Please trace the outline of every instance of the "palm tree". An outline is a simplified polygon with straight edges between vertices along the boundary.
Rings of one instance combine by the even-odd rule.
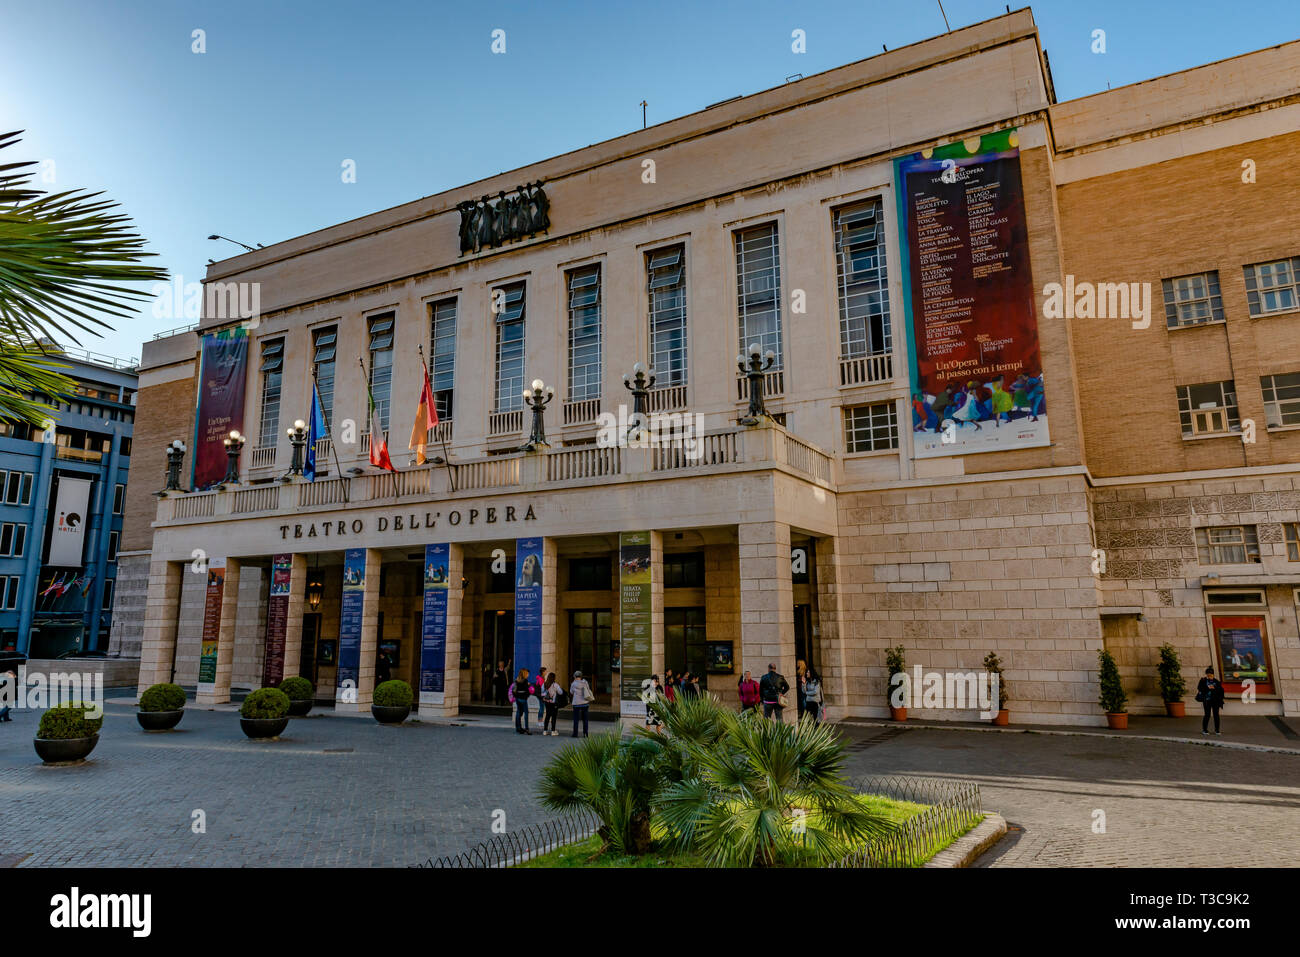
[[[683,765],[696,771],[661,787],[654,800],[660,821],[668,831],[667,842],[679,850],[695,850],[712,866],[729,867],[776,866],[824,866],[841,858],[863,840],[889,833],[894,825],[861,802],[843,777],[844,751],[837,731],[807,719],[797,725],[765,720],[752,712],[737,714],[715,704],[720,734],[716,741],[669,739],[688,753]]]
[[[118,283],[166,280],[167,272],[140,262],[156,254],[143,251],[144,240],[129,228],[129,218],[113,212],[118,205],[81,190],[49,194],[31,187],[32,162],[0,164],[0,416],[42,426],[53,410],[43,401],[71,392],[74,383],[56,370],[64,368],[49,358],[58,351],[47,351],[57,335],[80,344],[71,328],[98,335],[101,329],[112,329],[107,319],[132,316],[131,302],[148,298],[148,293]],[[20,131],[0,134],[0,150],[19,142]]]
[[[593,735],[563,749],[543,768],[538,792],[543,806],[551,810],[573,814],[585,809],[592,812],[603,822],[598,832],[608,849],[621,854],[645,854],[651,847],[651,801],[659,780],[653,767],[659,750],[654,742],[641,738],[622,740],[617,732]]]

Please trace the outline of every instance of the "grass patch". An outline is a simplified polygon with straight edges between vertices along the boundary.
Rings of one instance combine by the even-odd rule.
[[[703,857],[696,854],[679,854],[657,849],[643,856],[623,855],[607,851],[600,836],[594,835],[581,841],[569,844],[516,866],[527,868],[702,868],[708,866]],[[928,806],[911,802],[893,800],[879,795],[860,795],[856,800],[895,824],[901,824],[926,810]],[[922,848],[902,866],[919,867],[953,842],[954,838],[946,840],[935,840]]]

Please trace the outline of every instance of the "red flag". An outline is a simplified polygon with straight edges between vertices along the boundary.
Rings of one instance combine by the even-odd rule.
[[[438,417],[427,366],[422,359],[423,375],[423,386],[408,447],[416,453],[416,464],[420,465],[428,461],[426,454],[428,432],[438,424]]]
[[[394,472],[398,471],[392,463],[388,453],[386,440],[369,385],[367,380],[367,388],[370,429],[370,447],[369,460],[371,465]]]

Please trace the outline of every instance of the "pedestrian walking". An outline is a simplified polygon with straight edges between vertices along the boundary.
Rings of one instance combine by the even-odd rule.
[[[529,682],[529,671],[525,668],[520,668],[511,691],[515,705],[515,728],[517,733],[531,735],[529,728],[529,698],[533,691],[532,687]]]
[[[569,690],[569,694],[573,709],[573,738],[578,737],[578,729],[580,720],[582,725],[582,737],[588,737],[588,721],[589,705],[594,699],[594,694],[588,682],[584,679],[581,671],[575,671],[573,681]]]
[[[545,702],[542,696],[542,691],[546,686],[549,673],[544,665],[539,670],[536,682],[536,686],[538,694],[538,707],[537,718],[538,722],[544,724],[545,710]]]
[[[777,672],[775,663],[769,663],[768,670],[759,683],[760,687],[760,699],[763,706],[764,718],[770,718],[774,716],[778,721],[783,720],[783,712],[788,703],[786,695],[789,690],[789,686],[784,676]]]
[[[540,697],[544,706],[543,735],[558,736],[556,728],[558,710],[565,702],[565,694],[554,672],[548,672]]]
[[[824,694],[820,677],[814,669],[809,666],[804,673],[804,692],[805,702],[804,713],[810,716],[814,725],[818,724],[821,719],[824,698]]]
[[[741,679],[738,683],[738,691],[742,712],[756,710],[760,700],[759,683],[753,679],[750,671],[745,671]]]
[[[806,666],[804,660],[800,659],[796,661],[796,682],[797,706],[797,720],[801,720],[805,710],[805,686]]]
[[[508,688],[510,684],[504,661],[499,661],[496,670],[492,673],[491,683],[494,697],[494,701],[497,706],[503,706],[507,704],[507,698]]]
[[[1213,716],[1214,730],[1215,735],[1221,735],[1220,724],[1220,711],[1223,707],[1225,695],[1222,683],[1216,677],[1213,667],[1206,667],[1205,675],[1199,682],[1197,688],[1196,701],[1203,703],[1202,735],[1208,735],[1208,728],[1211,716]]]

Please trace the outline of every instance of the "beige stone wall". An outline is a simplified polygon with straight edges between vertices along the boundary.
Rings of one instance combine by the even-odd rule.
[[[853,714],[887,716],[885,648],[902,644],[909,669],[979,671],[984,654],[994,650],[1001,656],[1011,691],[1009,707],[1013,721],[1088,724],[1105,722],[1097,704],[1097,655],[1101,642],[1096,581],[1091,572],[1091,538],[1086,489],[1082,475],[964,483],[840,495],[839,584],[846,663],[842,681],[831,680],[831,694]],[[924,717],[973,719],[973,713],[925,712]]]

